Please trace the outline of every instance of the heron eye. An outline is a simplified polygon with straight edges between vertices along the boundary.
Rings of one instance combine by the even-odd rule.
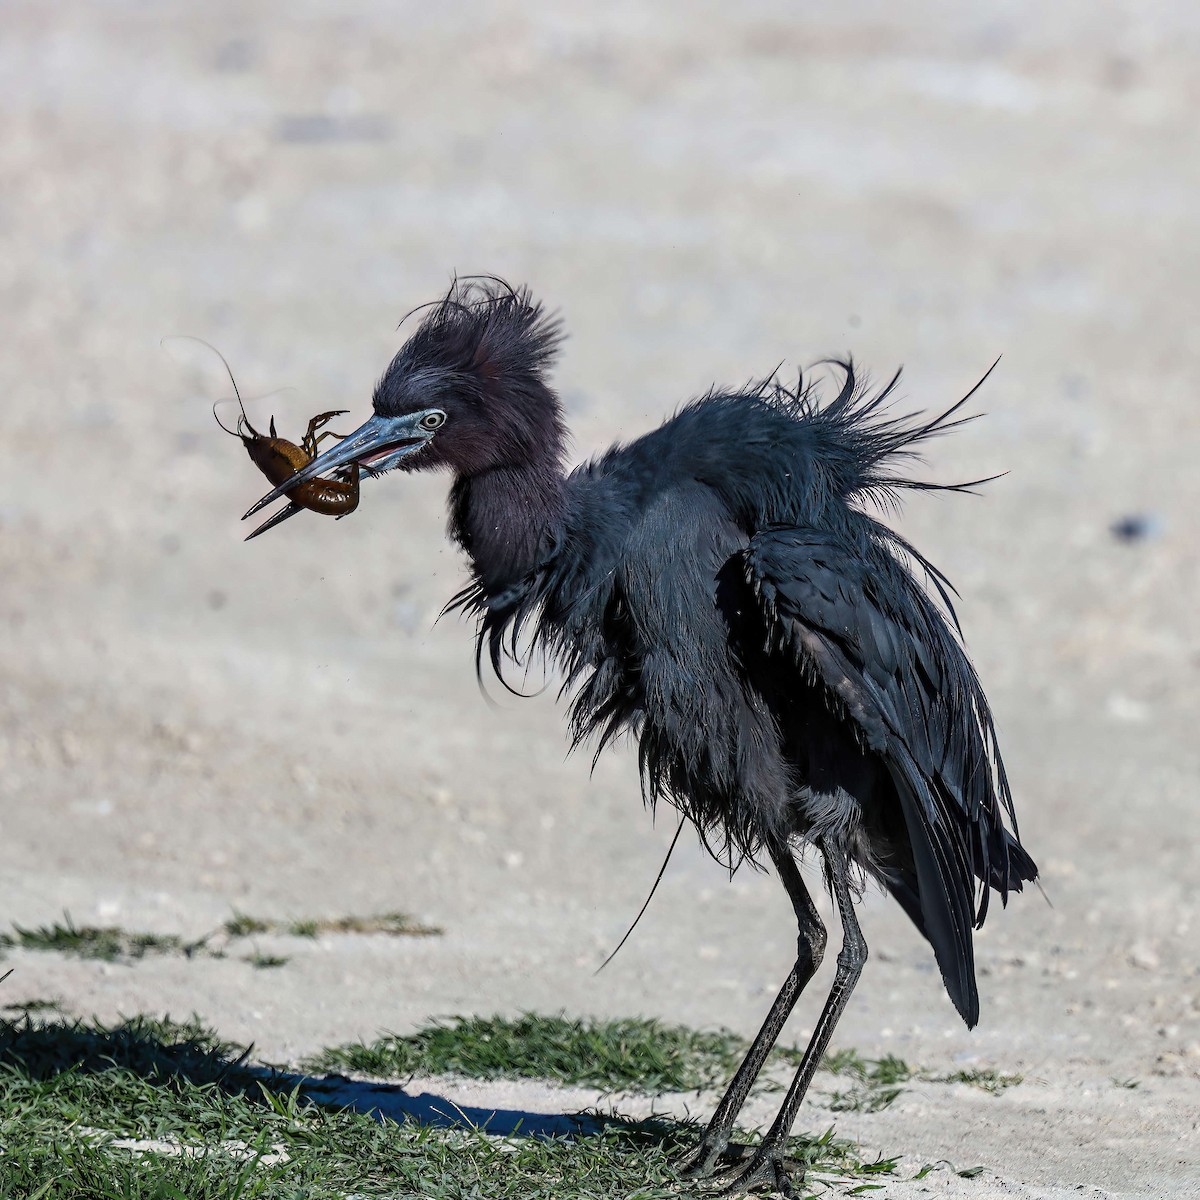
[[[419,424],[423,429],[431,431],[437,430],[445,424],[446,420],[446,414],[439,410],[434,410],[427,413],[420,419]]]

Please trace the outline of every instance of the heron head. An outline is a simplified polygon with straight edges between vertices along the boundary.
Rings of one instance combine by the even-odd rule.
[[[373,414],[365,423],[257,503],[251,514],[306,480],[357,463],[371,473],[444,467],[463,477],[550,457],[557,466],[566,440],[559,402],[544,380],[562,337],[559,323],[523,288],[514,288],[493,276],[456,280],[445,297],[427,306],[419,325],[392,360],[374,391]]]

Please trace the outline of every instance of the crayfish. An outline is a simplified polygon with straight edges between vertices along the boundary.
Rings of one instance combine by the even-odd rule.
[[[247,416],[240,393],[228,363],[215,347],[210,347],[222,360],[234,390],[241,411],[235,426],[231,429],[214,414],[215,419],[224,431],[240,438],[250,458],[272,485],[278,486],[286,482],[315,459],[321,442],[327,438],[341,436],[328,430],[319,433],[327,423],[348,410],[338,410],[317,414],[310,421],[299,445],[278,436],[273,415],[270,420],[269,433],[265,435],[256,430]],[[328,478],[313,478],[298,485],[288,493],[288,504],[248,535],[246,540],[251,540],[304,509],[340,518],[356,510],[359,502],[360,468],[356,462]]]

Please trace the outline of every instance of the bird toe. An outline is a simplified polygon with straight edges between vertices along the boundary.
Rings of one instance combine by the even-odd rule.
[[[730,1153],[727,1139],[704,1139],[696,1149],[686,1154],[676,1165],[676,1170],[680,1178],[689,1181],[699,1181],[708,1179],[722,1170],[729,1168],[719,1166],[721,1159]]]
[[[769,1194],[794,1199],[798,1194],[785,1165],[781,1151],[772,1149],[760,1148],[745,1169],[729,1180],[725,1181],[713,1195],[720,1197],[733,1197],[740,1196],[765,1187],[769,1189]],[[803,1183],[803,1170],[798,1180]]]

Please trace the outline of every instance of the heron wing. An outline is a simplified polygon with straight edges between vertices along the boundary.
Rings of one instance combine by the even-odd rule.
[[[881,867],[880,876],[933,946],[950,997],[970,1026],[978,1017],[971,928],[982,923],[990,888],[1005,896],[1036,876],[1036,868],[1004,822],[1004,811],[1012,816],[1012,804],[988,706],[972,666],[936,603],[881,539],[856,546],[812,529],[786,528],[757,533],[741,557],[766,621],[771,652],[789,656],[799,668],[822,683],[832,704],[854,727],[861,743],[882,762],[895,788],[912,852],[913,869]],[[982,882],[977,912],[973,905],[976,879]]]

